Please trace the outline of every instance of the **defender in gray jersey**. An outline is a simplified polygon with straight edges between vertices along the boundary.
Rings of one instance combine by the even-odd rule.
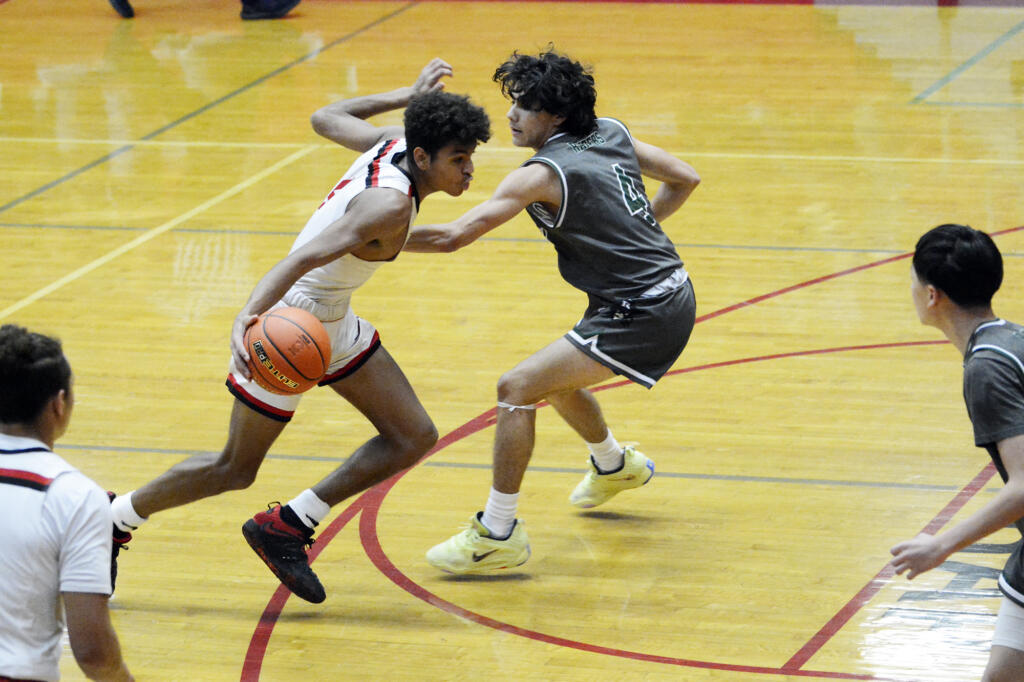
[[[599,406],[587,387],[619,374],[649,388],[671,367],[688,341],[696,317],[693,289],[678,254],[658,223],[681,207],[700,180],[692,167],[659,148],[634,139],[623,124],[611,118],[596,118],[594,80],[578,62],[549,50],[535,57],[514,53],[493,75],[512,104],[508,116],[514,145],[533,148],[537,153],[502,181],[491,198],[450,224],[413,228],[405,250],[453,252],[526,210],[557,251],[560,272],[567,282],[589,295],[587,312],[570,332],[520,363],[500,378],[492,487],[484,510],[473,517],[468,529],[431,549],[426,556],[432,565],[450,573],[482,572],[524,564],[531,551],[522,521],[516,519],[519,489],[533,449],[536,403],[546,399],[590,446],[589,472],[569,497],[573,505],[587,509],[603,503],[619,492],[645,484],[653,476],[654,463],[633,447],[622,448],[606,425]],[[663,183],[649,200],[643,182],[644,175]]]
[[[996,317],[990,301],[1001,284],[1003,272],[1001,255],[989,235],[962,225],[947,224],[935,228],[921,237],[916,246],[911,273],[913,302],[922,323],[939,328],[964,356],[964,396],[977,445],[987,449],[1005,485],[982,509],[938,536],[923,534],[892,547],[893,565],[898,575],[906,571],[909,579],[941,564],[948,556],[1013,523],[1024,535],[1024,328]],[[1024,556],[1019,542],[998,580],[1003,596],[984,682],[1024,679]]]

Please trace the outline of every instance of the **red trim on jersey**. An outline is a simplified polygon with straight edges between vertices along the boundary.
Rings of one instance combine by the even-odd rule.
[[[338,183],[327,196],[318,207],[317,210],[323,207],[335,194],[338,191],[345,187],[352,179],[344,179]]]
[[[53,480],[53,479],[28,471],[0,468],[0,483],[4,483],[28,487],[39,490],[46,490]]]
[[[395,139],[388,142],[382,147],[379,153],[375,156],[370,165],[366,182],[366,187],[377,187],[379,183],[379,177],[382,160],[391,153],[391,150],[398,144],[399,140]]]
[[[254,408],[270,417],[277,416],[279,420],[286,421],[294,416],[294,411],[285,410],[268,404],[254,397],[241,386],[234,377],[233,374],[229,374],[227,380],[232,393]]]
[[[324,386],[347,377],[361,367],[380,346],[379,332],[375,331],[370,344],[367,348],[343,367],[320,380],[318,386]]]

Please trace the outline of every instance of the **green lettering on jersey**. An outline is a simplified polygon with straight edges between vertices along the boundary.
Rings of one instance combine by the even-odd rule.
[[[637,185],[635,180],[618,164],[613,164],[612,167],[616,174],[624,201],[630,214],[634,216],[640,214],[643,220],[652,226],[657,223],[651,211],[647,196]]]

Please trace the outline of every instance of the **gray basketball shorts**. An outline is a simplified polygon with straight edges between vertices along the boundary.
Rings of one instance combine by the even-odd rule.
[[[584,316],[565,337],[585,354],[619,374],[634,382],[650,388],[667,372],[678,358],[687,344],[695,324],[696,306],[692,283],[688,280],[674,291],[647,298],[637,298],[611,303],[593,298]]]

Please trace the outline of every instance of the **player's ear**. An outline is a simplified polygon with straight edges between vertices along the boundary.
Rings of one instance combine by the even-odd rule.
[[[413,159],[415,163],[420,170],[425,171],[429,169],[431,164],[431,156],[421,147],[415,147],[413,150]]]
[[[58,427],[59,435],[63,435],[69,422],[74,403],[73,395],[70,389],[60,389],[50,400],[46,408],[50,413],[52,421]]]

